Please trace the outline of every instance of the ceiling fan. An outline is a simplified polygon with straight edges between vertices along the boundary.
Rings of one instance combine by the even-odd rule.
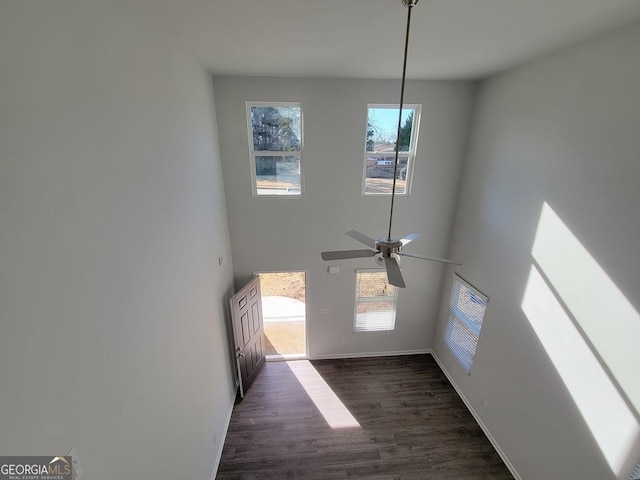
[[[400,256],[422,259],[437,262],[462,266],[462,263],[442,258],[421,256],[401,251],[403,247],[421,235],[416,233],[409,234],[400,239],[392,238],[392,225],[399,155],[399,138],[400,138],[406,76],[406,70],[411,14],[412,8],[417,4],[419,0],[401,0],[404,6],[408,8],[405,40],[400,101],[397,133],[396,140],[390,215],[389,220],[388,234],[376,240],[355,230],[349,231],[345,234],[371,248],[369,249],[330,251],[321,252],[322,259],[326,261],[377,256],[376,261],[386,268],[388,282],[393,285],[402,288],[406,287],[399,265]]]

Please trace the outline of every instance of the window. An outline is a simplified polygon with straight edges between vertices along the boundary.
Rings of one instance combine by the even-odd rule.
[[[392,191],[395,156],[395,149],[399,112],[399,105],[369,105],[368,109],[364,159],[363,185],[362,189],[363,195],[390,195]],[[399,151],[398,166],[396,174],[396,194],[408,196],[417,143],[420,117],[420,105],[403,105],[401,127],[399,139]]]
[[[267,103],[247,102],[247,117],[253,188],[253,196],[302,196],[302,106],[298,103]]]
[[[386,270],[356,270],[356,288],[354,332],[386,331],[395,329],[396,309],[398,290],[395,286],[388,284]]]
[[[454,280],[452,289],[447,323],[444,340],[450,351],[467,373],[470,373],[487,304],[488,298],[454,273]]]
[[[639,460],[631,474],[629,478],[629,480],[640,480],[640,460]]]

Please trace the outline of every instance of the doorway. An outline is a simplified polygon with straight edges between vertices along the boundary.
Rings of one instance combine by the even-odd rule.
[[[306,273],[302,271],[288,271],[286,272],[267,272],[259,273],[262,297],[262,306],[264,322],[265,346],[267,360],[306,358],[307,345],[306,330]]]

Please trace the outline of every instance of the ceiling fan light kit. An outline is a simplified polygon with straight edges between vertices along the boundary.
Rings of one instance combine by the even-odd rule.
[[[400,257],[403,256],[437,262],[462,266],[464,264],[450,260],[436,257],[426,257],[402,252],[403,247],[421,235],[416,233],[409,234],[401,239],[392,238],[392,226],[399,156],[399,141],[402,125],[402,112],[404,104],[404,95],[406,79],[406,69],[412,8],[417,4],[419,0],[401,0],[402,4],[408,9],[407,17],[402,75],[398,123],[396,140],[395,155],[388,234],[376,240],[356,230],[350,230],[345,234],[369,247],[371,250],[364,249],[356,250],[330,251],[321,252],[322,260],[328,261],[344,259],[375,257],[375,262],[380,266],[384,265],[386,269],[388,282],[393,285],[402,288],[406,287],[399,265]]]

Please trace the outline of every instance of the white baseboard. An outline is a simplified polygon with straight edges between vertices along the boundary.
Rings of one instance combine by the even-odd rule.
[[[217,450],[215,453],[213,471],[212,470],[211,480],[215,480],[219,466],[227,433],[230,422],[237,393],[235,389],[231,398],[226,417],[222,434],[219,437],[220,439],[218,443]]]
[[[308,358],[311,360],[332,359],[355,358],[373,357],[396,356],[408,355],[425,354],[431,354],[433,353],[431,349],[421,349],[417,350],[392,351],[376,352],[349,353],[339,354],[316,355]]]
[[[468,409],[487,437],[509,470],[516,480],[522,480],[522,478],[519,474],[487,427],[483,422],[481,418],[477,413],[462,391],[457,385],[441,361],[435,353],[436,352],[431,352],[431,354],[449,381],[465,404]]]

